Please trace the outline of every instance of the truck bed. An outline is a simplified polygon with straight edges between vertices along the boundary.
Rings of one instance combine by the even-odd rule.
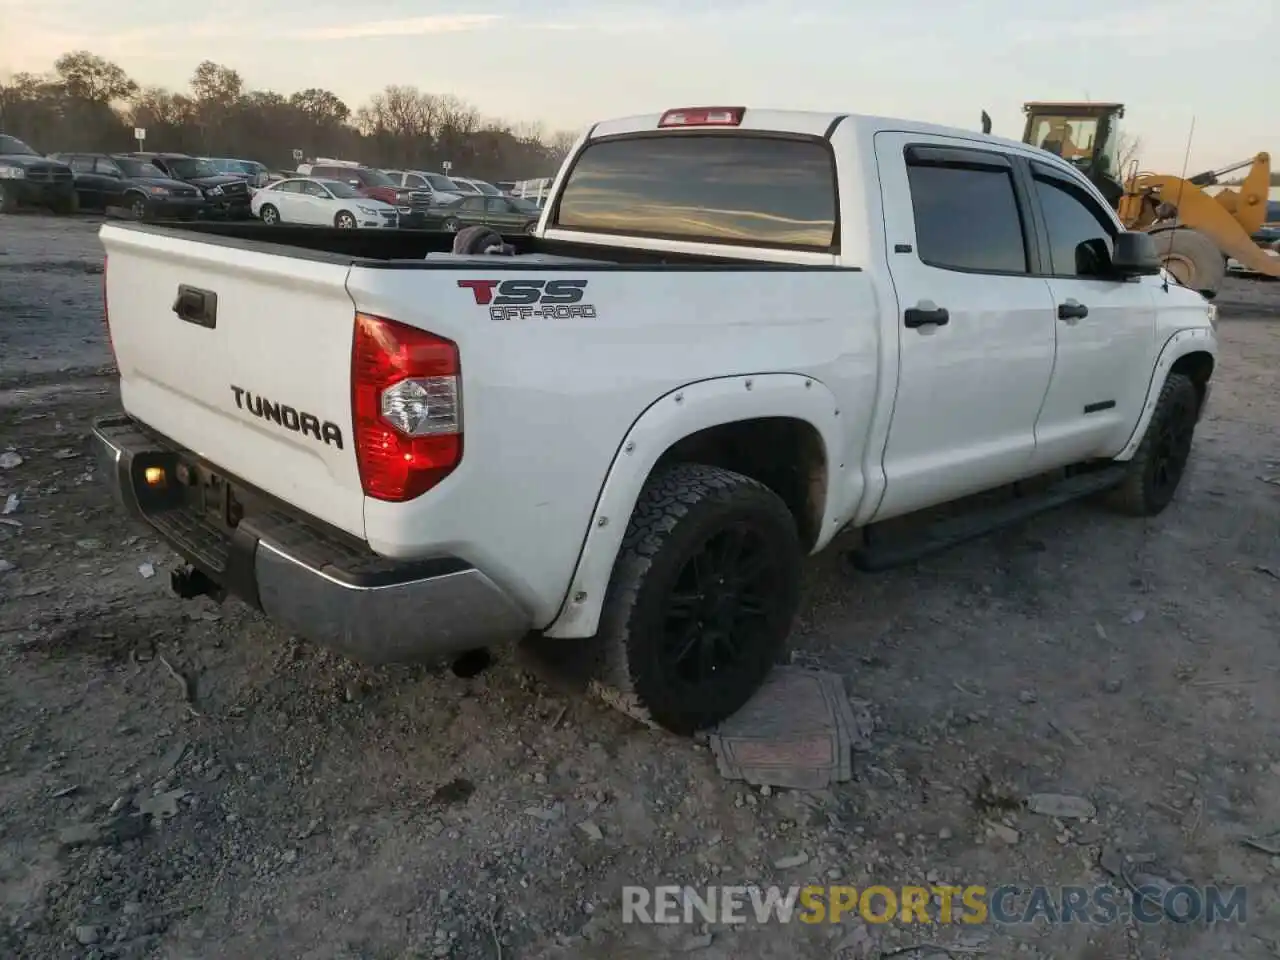
[[[263,245],[280,248],[276,253],[330,262],[357,260],[393,262],[405,266],[455,268],[461,263],[480,260],[493,267],[511,263],[513,259],[522,266],[554,269],[559,266],[610,268],[664,266],[691,269],[711,268],[785,272],[834,268],[771,262],[750,259],[571,242],[521,235],[504,238],[516,250],[516,257],[473,256],[457,257],[450,254],[455,234],[441,231],[413,230],[378,230],[356,231],[327,227],[288,225],[271,226],[254,221],[171,222],[145,225],[146,231],[228,245],[262,250]],[[540,258],[560,258],[560,263]]]

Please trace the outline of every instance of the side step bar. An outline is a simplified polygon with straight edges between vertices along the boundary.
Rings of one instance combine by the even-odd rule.
[[[1010,500],[960,516],[939,521],[917,536],[901,542],[867,546],[848,552],[847,559],[856,569],[868,572],[877,572],[906,564],[946,550],[962,543],[1024,521],[1065,504],[1118,486],[1124,480],[1128,470],[1128,465],[1118,465],[1073,476],[1059,482],[1043,492]],[[877,525],[871,525],[866,533],[874,533]]]

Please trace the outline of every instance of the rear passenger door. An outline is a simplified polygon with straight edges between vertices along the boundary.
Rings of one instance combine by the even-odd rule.
[[[1047,282],[1038,276],[1039,260],[1032,219],[1019,194],[1012,157],[986,144],[944,137],[882,132],[874,140],[883,202],[888,262],[897,301],[898,387],[883,463],[888,485],[875,519],[883,520],[1029,476],[1035,449],[1035,423],[1052,376],[1055,345],[1054,301]]]
[[[1161,284],[1159,277],[1118,280],[1108,275],[1119,224],[1081,179],[1036,160],[1029,163],[1042,240],[1048,258],[1044,268],[1056,304],[1056,360],[1050,387],[1037,423],[1036,469],[1050,469],[1092,458],[1110,457],[1124,447],[1145,403],[1150,369],[1154,366],[1156,309],[1152,287]]]

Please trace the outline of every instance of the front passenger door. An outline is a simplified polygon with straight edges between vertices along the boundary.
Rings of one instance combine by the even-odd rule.
[[[1038,276],[1039,258],[1031,217],[1019,192],[1012,157],[997,148],[940,136],[881,132],[873,139],[882,197],[886,250],[896,303],[898,386],[882,462],[887,486],[874,520],[884,520],[1028,477],[1035,449],[1035,422],[1052,374],[1055,344],[1053,301],[1047,282]]]
[[[1119,223],[1079,178],[1034,160],[1030,165],[1049,261],[1046,272],[1055,303],[1056,362],[1047,395],[1036,426],[1036,468],[1048,470],[1093,458],[1110,457],[1124,447],[1143,409],[1157,345],[1155,339],[1156,311],[1153,286],[1161,284],[1159,276],[1119,280],[1108,275]]]

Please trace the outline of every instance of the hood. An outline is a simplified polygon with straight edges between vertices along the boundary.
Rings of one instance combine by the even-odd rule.
[[[230,184],[245,184],[244,178],[230,175],[219,174],[205,177],[191,178],[188,182],[193,183],[203,188],[211,188],[217,186],[224,186]]]
[[[0,154],[0,164],[19,167],[25,169],[44,169],[65,170],[70,169],[67,164],[41,156],[23,155],[6,155]]]
[[[151,187],[160,187],[171,190],[189,188],[193,185],[186,182],[165,177],[132,177],[126,178],[129,182]]]

